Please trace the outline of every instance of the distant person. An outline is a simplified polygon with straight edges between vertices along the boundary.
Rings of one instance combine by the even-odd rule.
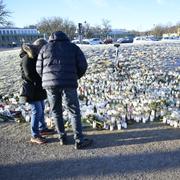
[[[62,145],[67,144],[66,134],[64,126],[62,104],[62,96],[64,95],[66,99],[68,109],[71,113],[72,117],[71,118],[71,122],[74,134],[75,145],[75,149],[80,149],[90,145],[92,142],[92,140],[84,138],[82,131],[81,118],[79,102],[77,93],[77,89],[78,85],[77,80],[81,78],[85,74],[87,67],[87,62],[83,53],[78,46],[70,42],[66,34],[61,31],[56,31],[51,34],[49,38],[49,43],[42,48],[39,54],[38,59],[36,66],[37,71],[42,78],[43,86],[47,91],[53,118],[54,118],[58,133],[59,133],[60,143]]]
[[[54,129],[48,129],[45,122],[44,115],[44,101],[47,97],[46,91],[42,88],[42,80],[38,73],[36,71],[36,67],[37,57],[39,52],[43,45],[48,44],[46,43],[48,42],[41,38],[36,40],[33,44],[23,44],[21,48],[20,56],[22,60],[20,65],[21,67],[22,86],[20,94],[22,100],[23,97],[24,101],[24,102],[28,102],[31,106],[31,137],[31,142],[34,143],[41,144],[46,142],[46,139],[41,135],[48,135],[54,133]]]

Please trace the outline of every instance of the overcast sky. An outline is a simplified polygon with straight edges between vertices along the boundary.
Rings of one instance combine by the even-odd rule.
[[[168,25],[166,24],[173,25],[180,21],[180,0],[4,0],[7,9],[12,12],[10,20],[12,20],[16,27],[22,27],[33,24],[37,24],[43,18],[56,17],[60,17],[71,20],[75,23],[80,23],[86,22],[92,25],[102,25],[102,19],[108,19],[113,29],[123,29],[132,30],[132,29],[140,31],[148,30],[152,28],[157,24]]]

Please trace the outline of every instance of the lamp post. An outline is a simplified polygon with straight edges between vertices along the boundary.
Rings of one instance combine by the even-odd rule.
[[[87,23],[88,22],[84,21],[84,37],[87,38]]]
[[[82,34],[83,34],[82,29],[82,23],[78,23],[78,27],[79,41],[81,45],[82,43],[82,37],[83,39]]]

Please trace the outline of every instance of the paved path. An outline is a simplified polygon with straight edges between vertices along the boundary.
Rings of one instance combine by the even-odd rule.
[[[23,124],[9,123],[0,123],[0,180],[38,180],[75,179],[93,179],[111,179],[148,180],[180,180],[180,129],[175,129],[163,124],[157,122],[144,124],[133,124],[126,130],[109,132],[111,131],[106,131],[86,130],[85,133],[89,138],[93,138],[95,142],[92,147],[84,150],[74,150],[72,135],[71,131],[68,137],[69,145],[65,146],[60,146],[57,139],[57,135],[50,136],[48,137],[49,143],[44,145],[35,145],[28,142],[30,133],[29,126],[27,123]]]

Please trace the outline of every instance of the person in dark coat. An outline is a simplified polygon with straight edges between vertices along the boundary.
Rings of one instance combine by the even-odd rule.
[[[55,121],[56,127],[59,134],[60,144],[63,145],[67,143],[66,134],[64,126],[62,104],[62,95],[64,94],[67,104],[68,109],[71,114],[71,122],[74,134],[75,145],[75,149],[83,148],[91,144],[92,140],[84,138],[82,131],[81,118],[79,103],[77,92],[78,82],[77,82],[85,73],[87,69],[87,62],[85,57],[83,53],[79,47],[71,42],[65,33],[61,31],[56,31],[51,34],[49,38],[49,42],[42,48],[39,54],[36,66],[37,73],[42,77],[42,86],[46,89],[48,96],[53,117]]]
[[[41,38],[36,40],[33,44],[23,44],[21,48],[20,57],[22,58],[21,65],[20,63],[21,68],[22,86],[20,94],[21,98],[24,98],[25,102],[28,102],[31,106],[31,113],[32,111],[31,118],[31,132],[32,136],[31,138],[31,142],[39,144],[45,143],[46,141],[47,140],[40,135],[47,135],[53,133],[53,130],[47,128],[44,117],[44,101],[47,97],[46,91],[42,87],[42,80],[38,73],[36,71],[36,67],[37,57],[39,52],[43,45],[44,45],[48,42]]]

